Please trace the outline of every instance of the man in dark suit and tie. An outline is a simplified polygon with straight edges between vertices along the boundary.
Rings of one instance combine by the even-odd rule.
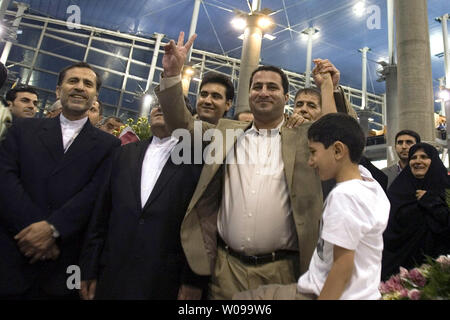
[[[110,179],[103,192],[104,196],[98,201],[90,222],[81,260],[82,276],[81,294],[84,299],[171,299],[201,298],[191,295],[199,292],[195,287],[201,286],[202,279],[192,273],[188,267],[181,245],[180,236],[180,226],[198,180],[202,168],[202,164],[174,164],[171,154],[178,142],[177,138],[172,137],[166,127],[161,109],[158,107],[151,109],[150,120],[153,136],[150,140],[131,143],[122,147],[114,157]]]
[[[0,297],[14,299],[77,298],[78,292],[66,284],[69,276],[67,272],[69,266],[77,265],[83,237],[99,189],[104,181],[110,165],[113,150],[121,144],[118,139],[93,127],[88,120],[87,111],[98,94],[101,83],[100,78],[87,63],[78,63],[62,70],[59,75],[56,93],[62,104],[62,112],[59,117],[48,119],[16,119],[0,147],[0,239]]]

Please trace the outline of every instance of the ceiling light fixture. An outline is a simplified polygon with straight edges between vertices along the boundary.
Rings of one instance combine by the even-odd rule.
[[[238,30],[243,30],[245,29],[247,25],[247,20],[242,17],[236,17],[232,19],[231,23],[234,28]]]
[[[271,18],[267,16],[263,15],[261,15],[258,20],[257,23],[257,24],[260,28],[264,30],[265,29],[270,28],[268,27],[272,26],[273,22]]]
[[[365,2],[363,1],[358,1],[353,7],[353,11],[355,15],[359,17],[363,16],[366,11]]]
[[[264,38],[265,38],[271,41],[277,38],[275,37],[277,36],[274,36],[270,34],[264,34]]]
[[[446,102],[446,101],[450,101],[450,90],[445,88],[440,90],[438,95],[440,99]]]

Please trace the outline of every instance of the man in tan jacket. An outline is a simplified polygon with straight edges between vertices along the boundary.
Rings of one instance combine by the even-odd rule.
[[[187,53],[196,37],[192,37],[184,45],[184,33],[180,33],[178,43],[171,41],[166,45],[163,60],[164,73],[160,86],[156,91],[168,126],[172,131],[181,128],[189,130],[194,146],[202,142],[201,154],[210,155],[214,161],[204,158],[205,164],[181,228],[181,240],[188,261],[193,271],[200,275],[211,275],[209,299],[231,299],[235,293],[271,283],[287,284],[297,281],[299,275],[306,271],[317,242],[322,208],[322,194],[320,181],[315,171],[308,166],[307,162],[309,154],[307,140],[308,123],[295,127],[285,125],[284,108],[289,98],[287,77],[281,69],[271,66],[261,66],[253,72],[250,85],[249,104],[255,119],[253,123],[221,119],[216,126],[205,122],[196,123],[184,104],[180,75]],[[333,96],[333,81],[339,81],[339,71],[327,60],[316,60],[316,66],[313,71],[322,91],[322,114],[337,112]],[[213,139],[202,137],[208,129],[213,129]],[[186,287],[186,297],[193,297]]]

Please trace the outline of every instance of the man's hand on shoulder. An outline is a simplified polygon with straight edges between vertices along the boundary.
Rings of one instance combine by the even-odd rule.
[[[309,120],[305,118],[299,113],[298,113],[295,112],[290,115],[286,117],[286,127],[289,128],[296,128],[303,124],[304,123],[309,121]]]

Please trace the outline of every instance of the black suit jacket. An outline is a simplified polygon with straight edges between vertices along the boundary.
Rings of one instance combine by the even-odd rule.
[[[66,281],[69,276],[66,272],[68,266],[77,264],[84,234],[101,184],[105,182],[106,174],[111,163],[112,150],[120,145],[120,140],[92,126],[88,120],[66,153],[64,154],[60,121],[59,117],[51,119],[15,119],[13,125],[9,130],[6,138],[0,146],[0,295],[20,295],[38,281],[38,285],[49,295],[64,295],[72,293],[67,289]],[[57,242],[60,250],[60,257],[55,261],[44,261],[30,265],[29,260],[21,254],[13,237],[30,224],[45,220],[55,226],[60,233],[60,237]]]
[[[198,181],[202,166],[185,164],[175,165],[169,157],[144,207],[141,204],[141,176],[143,160],[151,140],[124,145],[114,158],[109,186],[104,191],[103,200],[98,202],[91,220],[81,261],[83,279],[98,279],[96,294],[96,299],[176,299],[180,284],[196,281],[195,276],[189,272],[180,241],[180,227],[188,205]]]

